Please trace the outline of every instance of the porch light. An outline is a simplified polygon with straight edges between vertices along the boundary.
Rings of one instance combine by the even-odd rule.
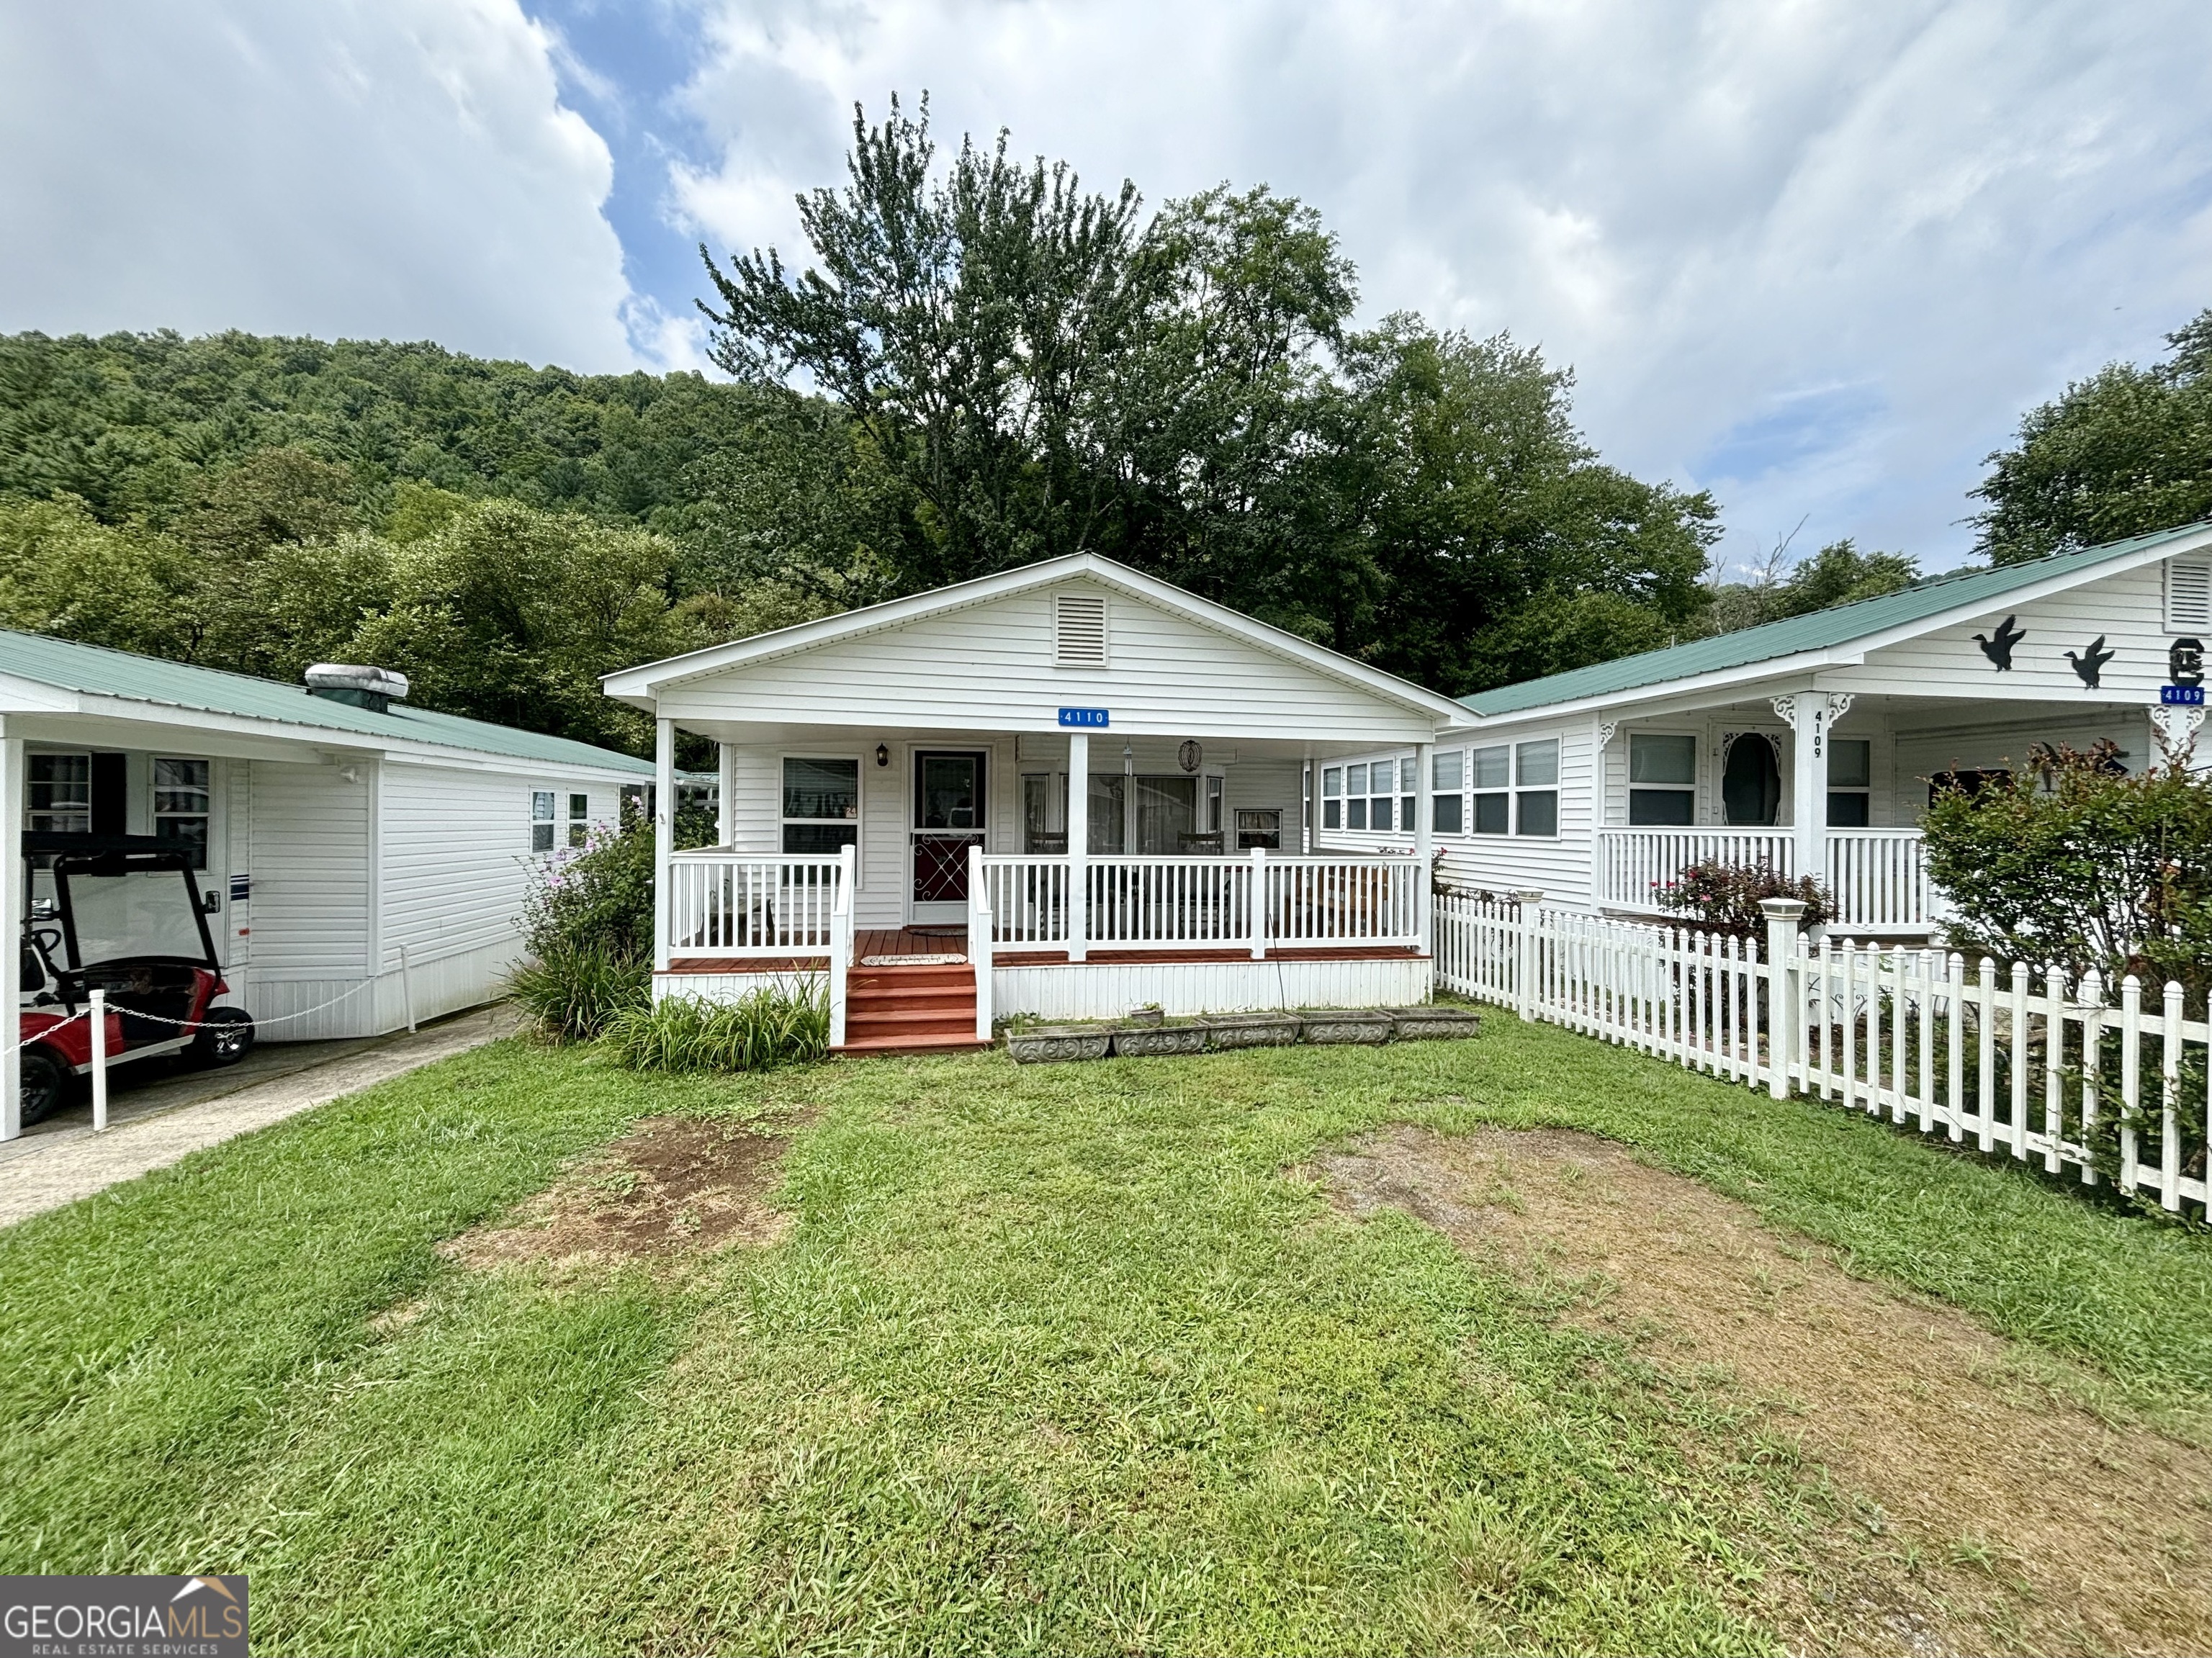
[[[880,768],[888,768],[890,754],[886,744],[879,743],[875,748],[875,762]]]

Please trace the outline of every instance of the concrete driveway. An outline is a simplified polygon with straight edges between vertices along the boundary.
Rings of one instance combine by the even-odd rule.
[[[0,1225],[9,1224],[181,1159],[190,1153],[510,1034],[520,1023],[513,1008],[502,1004],[453,1017],[409,1034],[355,1041],[270,1045],[230,1069],[132,1075],[126,1066],[112,1075],[108,1131],[94,1133],[88,1102],[75,1103],[0,1146]]]

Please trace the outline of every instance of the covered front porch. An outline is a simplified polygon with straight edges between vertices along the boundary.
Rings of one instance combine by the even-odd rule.
[[[1421,1002],[1431,994],[1427,855],[1306,853],[1304,783],[1310,747],[1265,738],[1224,742],[990,732],[759,733],[718,724],[722,786],[715,846],[666,852],[655,994],[729,999],[771,980],[818,979],[830,995],[834,1046],[852,1051],[988,1041],[999,1018],[1103,1018],[1152,1002],[1171,1013]]]
[[[1919,818],[1938,790],[1976,787],[2019,771],[2039,743],[2086,749],[2101,739],[2113,743],[2119,762],[2134,770],[2156,760],[2154,726],[2140,703],[1992,701],[1960,697],[1809,691],[1621,720],[1606,750],[1604,823],[1595,832],[1594,896],[1599,908],[1632,914],[1665,915],[1660,895],[1688,868],[1711,862],[1770,868],[1787,878],[1814,875],[1834,902],[1830,930],[1852,937],[1926,938],[1942,926],[1948,902],[1929,873]]]
[[[672,799],[678,732],[714,742],[721,789],[714,846],[678,851],[669,816],[659,822],[656,993],[734,998],[773,975],[824,975],[836,1045],[849,1049],[985,1041],[1004,1017],[1104,1017],[1152,1003],[1172,1013],[1419,1003],[1431,996],[1429,833],[1395,852],[1319,852],[1313,841],[1307,781],[1318,762],[1392,744],[1428,753],[1465,711],[1446,699],[1091,555],[1017,570],[610,677],[609,689],[655,714],[662,800]]]

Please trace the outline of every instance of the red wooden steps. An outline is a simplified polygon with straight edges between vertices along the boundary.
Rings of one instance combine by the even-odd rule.
[[[903,967],[856,967],[848,970],[846,1041],[839,1053],[879,1054],[974,1050],[987,1045],[976,1042],[974,969],[965,963]]]

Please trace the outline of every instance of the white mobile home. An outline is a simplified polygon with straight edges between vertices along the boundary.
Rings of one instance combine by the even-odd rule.
[[[490,999],[519,950],[518,914],[532,867],[617,817],[619,791],[650,782],[646,762],[588,745],[405,706],[389,681],[340,672],[319,691],[22,633],[0,631],[0,864],[11,928],[26,916],[22,832],[153,836],[191,847],[231,1004],[251,1012],[265,1040],[368,1035]],[[0,1002],[15,1005],[21,994],[15,952],[0,952]],[[0,1091],[12,1114],[16,1082],[7,1075]]]
[[[2134,770],[2192,742],[2203,717],[2203,641],[2212,635],[2212,526],[2197,525],[2027,563],[1934,579],[1874,599],[1468,696],[1465,724],[1431,758],[1434,832],[1450,880],[1474,889],[1541,890],[1547,906],[1633,916],[1659,914],[1654,891],[1688,865],[1713,859],[1815,875],[1837,902],[1836,929],[1855,937],[1926,938],[1941,925],[1943,899],[1927,878],[1917,820],[1931,789],[2022,767],[2036,743],[2084,747],[2108,738]],[[1411,844],[1402,818],[1414,755],[1402,749],[1324,766],[1319,777],[1317,843],[1376,853]]]
[[[656,715],[663,799],[673,799],[673,739],[679,728],[720,745],[720,844],[676,853],[663,815],[657,993],[734,996],[772,975],[828,973],[840,1046],[851,1050],[974,1043],[997,1012],[1089,1017],[1151,1001],[1180,1011],[1423,1001],[1430,993],[1427,873],[1419,844],[1401,857],[1307,853],[1304,783],[1314,764],[1398,744],[1420,752],[1466,712],[1443,697],[1095,556],[1073,556],[609,676],[607,691]]]

